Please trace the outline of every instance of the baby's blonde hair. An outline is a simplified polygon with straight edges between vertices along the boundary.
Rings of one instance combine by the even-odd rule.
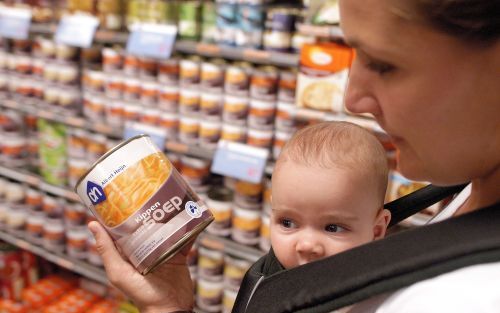
[[[333,167],[350,169],[357,171],[376,184],[380,198],[380,203],[383,204],[387,187],[388,175],[388,165],[385,150],[375,136],[365,129],[355,124],[344,122],[321,122],[304,128],[296,132],[284,147],[276,163],[276,170],[279,170],[280,165],[284,162],[291,161],[306,165],[319,167],[327,169]]]

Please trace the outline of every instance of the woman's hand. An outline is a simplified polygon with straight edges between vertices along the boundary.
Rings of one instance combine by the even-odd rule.
[[[193,309],[193,286],[186,263],[186,257],[190,247],[187,247],[173,257],[167,262],[161,265],[153,272],[145,276],[141,275],[130,263],[124,260],[116,248],[111,238],[102,226],[97,222],[90,222],[88,226],[96,239],[97,245],[97,249],[103,260],[107,275],[110,282],[127,296],[139,309],[141,313],[165,313],[177,311],[188,311]]]

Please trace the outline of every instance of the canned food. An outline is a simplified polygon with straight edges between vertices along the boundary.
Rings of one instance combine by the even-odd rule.
[[[224,289],[223,294],[223,308],[222,313],[231,313],[233,309],[236,299],[238,292],[230,289]]]
[[[159,85],[155,82],[144,82],[141,84],[141,88],[140,101],[144,106],[154,106],[157,104],[159,91]]]
[[[106,123],[114,127],[121,127],[123,124],[125,117],[125,110],[124,106],[122,102],[112,101],[108,101],[106,104],[106,113],[105,120],[106,118]]]
[[[181,89],[180,91],[179,102],[179,112],[182,114],[188,115],[192,115],[198,112],[200,107],[200,94],[197,90],[191,89]]]
[[[279,155],[280,155],[283,148],[286,143],[293,135],[293,133],[289,132],[278,131],[275,133],[275,137],[273,147],[273,155],[274,159],[278,159]]]
[[[15,67],[15,71],[20,74],[30,74],[32,69],[32,60],[30,57],[24,56],[20,56],[16,58]]]
[[[262,202],[263,185],[260,183],[256,184],[238,180],[235,185],[235,204],[243,208],[247,209],[260,210]]]
[[[201,245],[198,249],[198,276],[206,280],[215,281],[221,281],[223,273],[224,265],[224,254],[222,250],[214,249],[209,248]]]
[[[69,46],[64,44],[56,44],[56,48],[55,53],[56,59],[61,60],[74,60],[78,55],[78,48]]]
[[[197,144],[198,142],[199,128],[199,120],[194,118],[188,117],[181,117],[180,119],[179,132],[179,139],[182,143],[189,144]]]
[[[25,229],[27,217],[28,217],[28,213],[27,208],[21,205],[13,205],[10,210],[7,211],[6,224],[6,230],[11,233],[17,236],[23,236],[23,230]]]
[[[201,2],[188,0],[180,2],[179,7],[179,15],[178,30],[180,38],[194,40],[198,40],[200,36],[200,26]]]
[[[5,200],[9,203],[21,203],[25,202],[25,191],[22,185],[21,185],[17,183],[8,183],[5,189]]]
[[[297,16],[297,11],[292,9],[284,8],[273,8],[268,10],[267,14],[266,25],[266,29],[279,31],[292,33],[294,31],[296,18]]]
[[[174,57],[169,59],[161,61],[160,60],[158,71],[158,81],[162,83],[168,84],[175,85],[178,83],[180,70],[179,67],[179,60]]]
[[[45,63],[43,60],[39,59],[35,59],[33,60],[32,69],[32,73],[34,76],[41,77],[43,76],[44,68],[45,67]]]
[[[199,129],[199,142],[200,146],[210,149],[215,149],[220,138],[221,132],[221,123],[216,121],[201,121]]]
[[[63,216],[64,208],[63,200],[47,194],[43,196],[42,209],[46,216],[50,218],[58,218]]]
[[[274,101],[276,100],[278,87],[278,72],[277,68],[270,66],[264,66],[258,68],[254,71],[251,79],[250,90],[250,94],[252,98],[261,100]]]
[[[264,28],[264,6],[261,4],[243,4],[238,6],[238,22],[239,28],[237,32],[236,39],[236,45],[239,46],[254,48],[260,48],[262,43],[262,36]]]
[[[226,123],[238,125],[246,125],[246,123],[249,107],[249,102],[248,98],[231,96],[226,95],[224,99],[223,116],[223,121]]]
[[[135,76],[139,74],[139,59],[136,57],[132,55],[126,55],[124,59],[124,63],[123,68],[125,74],[131,76]]]
[[[117,51],[111,48],[104,48],[102,51],[102,58],[103,70],[107,72],[112,72],[120,70],[123,64],[123,58],[121,54]]]
[[[0,154],[0,159],[3,159],[5,163],[14,166],[21,166],[25,165],[26,158],[27,154],[27,140],[25,137],[17,136],[3,136],[2,144],[0,146],[1,156]]]
[[[218,236],[227,237],[231,234],[231,221],[232,209],[233,193],[230,189],[223,187],[213,187],[208,191],[207,195],[208,197],[206,202],[211,211],[214,216],[214,222],[207,228],[207,232],[211,233]]]
[[[143,123],[155,126],[159,124],[160,120],[160,112],[156,109],[148,109],[144,110],[140,118],[140,122]]]
[[[86,156],[86,151],[87,139],[88,135],[86,131],[82,129],[73,129],[69,132],[68,141],[68,153],[70,157],[78,158],[82,158]]]
[[[247,144],[251,146],[267,149],[269,149],[272,147],[273,139],[274,132],[271,130],[264,130],[248,128],[247,139]]]
[[[59,251],[59,252],[64,250],[65,236],[65,229],[62,220],[54,219],[47,219],[43,226],[43,239],[42,243],[45,248],[52,251]]]
[[[124,100],[129,101],[135,101],[140,99],[141,95],[141,83],[138,79],[132,78],[125,78],[123,84],[123,96]]]
[[[226,254],[225,259],[225,263],[223,276],[224,286],[226,289],[230,289],[235,291],[239,291],[238,290],[242,282],[244,276],[247,271],[250,267],[252,263],[248,261],[236,258]]]
[[[179,88],[176,86],[162,86],[159,91],[159,108],[167,112],[176,112],[178,111],[179,101]]]
[[[91,91],[100,92],[104,91],[106,81],[106,77],[104,73],[97,71],[86,71],[83,76],[84,87],[89,90]]]
[[[251,127],[266,130],[273,129],[274,125],[276,106],[276,102],[271,102],[263,101],[252,99],[250,102],[250,108],[248,116],[248,126]]]
[[[218,93],[202,93],[200,99],[200,110],[203,118],[211,120],[221,120],[222,111],[223,103],[223,96]]]
[[[27,217],[26,222],[25,228],[27,236],[29,240],[36,244],[40,244],[43,242],[41,241],[43,234],[43,226],[45,222],[45,219],[43,215],[39,212],[36,214],[32,213]]]
[[[87,214],[86,209],[82,204],[78,203],[69,203],[65,206],[64,211],[64,221],[67,226],[79,226],[84,225],[86,220]]]
[[[229,45],[234,45],[236,42],[236,32],[238,28],[238,16],[237,5],[236,1],[226,0],[228,1],[220,1],[216,2],[217,10],[216,24],[220,39],[219,37],[218,43]]]
[[[175,168],[178,170],[180,170],[182,166],[181,159],[180,155],[175,153],[167,153],[167,157]]]
[[[247,131],[246,127],[227,124],[223,124],[222,130],[221,139],[228,141],[244,143],[246,142],[246,135]]]
[[[43,78],[47,81],[53,82],[57,80],[58,74],[59,65],[50,63],[45,66],[43,74]]]
[[[284,102],[278,102],[275,123],[276,129],[284,131],[291,132],[295,131],[296,127],[296,122],[295,118],[296,114],[296,105]]]
[[[250,79],[252,68],[251,64],[244,62],[239,62],[241,63],[236,63],[228,67],[225,72],[225,80],[224,91],[228,94],[239,96],[248,96],[249,93]]]
[[[145,275],[172,256],[188,243],[214,219],[211,213],[186,183],[161,151],[156,147],[148,136],[141,135],[124,142],[99,159],[77,185],[76,190],[81,199],[92,211],[114,239],[117,244],[133,265],[141,273]]]
[[[78,88],[62,88],[62,89],[58,89],[58,103],[63,109],[71,111],[75,113],[79,112],[79,110],[81,103],[81,94]]]
[[[58,67],[57,79],[59,83],[66,84],[74,84],[78,82],[79,76],[78,67],[76,66],[65,65],[63,66]]]
[[[123,77],[117,75],[107,76],[105,83],[105,92],[106,96],[112,99],[120,99],[122,96],[124,88],[124,81]]]
[[[219,282],[210,281],[202,279],[198,279],[197,284],[196,305],[202,310],[207,312],[212,313],[220,312],[222,307],[223,283]]]
[[[37,190],[32,188],[28,188],[25,194],[25,204],[31,208],[29,209],[35,210],[33,211],[41,210],[42,206],[43,198],[41,192]]]
[[[198,192],[205,191],[206,189],[210,173],[210,161],[184,156],[181,159],[181,169],[180,171],[185,180]]]
[[[170,140],[176,140],[177,138],[179,126],[179,117],[177,113],[170,113],[166,112],[168,113],[162,113],[160,116],[159,126],[166,130],[166,138]],[[171,159],[169,158],[171,161],[173,163]]]
[[[232,223],[233,227],[232,228],[231,238],[235,241],[242,244],[251,246],[259,244],[259,238],[261,222],[261,214],[259,211],[244,209],[235,205],[233,212]]]
[[[83,229],[74,228],[70,228],[66,233],[66,248],[67,254],[71,257],[78,259],[87,259],[87,244],[88,236],[87,232]]]
[[[217,38],[217,30],[216,21],[217,17],[216,8],[215,4],[212,2],[208,2],[204,1],[202,5],[202,28],[201,32],[202,40],[206,42],[214,42]]]
[[[188,59],[184,59],[180,61],[180,70],[179,81],[181,86],[191,86],[199,84],[200,80],[200,68],[201,58],[197,57],[192,57]]]
[[[138,59],[139,71],[141,77],[146,78],[155,78],[157,75],[158,65],[156,60],[148,58],[140,58]]]
[[[86,149],[87,147],[86,154],[87,160],[89,160],[89,162],[93,162],[102,156],[106,151],[106,143],[107,139],[105,135],[95,133],[90,135],[87,144]]]
[[[90,119],[95,122],[100,122],[104,121],[105,116],[106,104],[105,105],[106,100],[104,98],[88,95],[84,95],[83,102],[83,110],[84,116]]]
[[[273,30],[268,30],[264,33],[263,40],[263,46],[265,50],[275,51],[282,52],[287,52],[291,50],[292,44],[292,33],[288,32],[279,31]]]
[[[278,100],[290,103],[295,103],[295,94],[297,83],[297,70],[287,70],[285,71],[281,71],[280,74],[278,96]]]
[[[268,251],[271,247],[270,238],[270,215],[267,213],[263,213],[262,216],[262,220],[261,224],[260,233],[259,248],[264,251]]]
[[[224,73],[226,62],[221,59],[215,59],[208,62],[203,62],[201,66],[201,86],[204,90],[211,91],[221,91],[223,87],[224,83]]]
[[[85,159],[73,158],[69,158],[68,163],[68,176],[69,174],[68,180],[70,187],[74,187],[81,176],[85,174],[89,167],[89,162]]]
[[[139,121],[141,114],[142,109],[140,106],[131,104],[125,104],[124,107],[124,112],[123,114],[126,121]]]

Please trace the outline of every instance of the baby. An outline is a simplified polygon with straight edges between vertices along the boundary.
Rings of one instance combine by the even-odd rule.
[[[272,181],[271,245],[278,260],[284,268],[288,269],[330,256],[383,237],[390,220],[390,212],[383,207],[388,177],[388,167],[385,151],[376,138],[366,130],[356,125],[342,122],[323,122],[305,128],[297,132],[286,145],[277,161]]]

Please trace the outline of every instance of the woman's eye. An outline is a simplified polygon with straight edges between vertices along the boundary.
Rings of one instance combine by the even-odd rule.
[[[330,232],[337,233],[345,231],[346,230],[342,227],[334,224],[330,224],[325,226],[325,231]]]
[[[369,61],[366,66],[372,71],[378,73],[376,74],[383,75],[389,73],[395,69],[396,68],[392,65],[387,63],[379,62],[377,62]]]
[[[281,219],[280,224],[285,228],[294,228],[296,226],[294,222],[292,220],[288,219],[284,218],[286,219]]]

